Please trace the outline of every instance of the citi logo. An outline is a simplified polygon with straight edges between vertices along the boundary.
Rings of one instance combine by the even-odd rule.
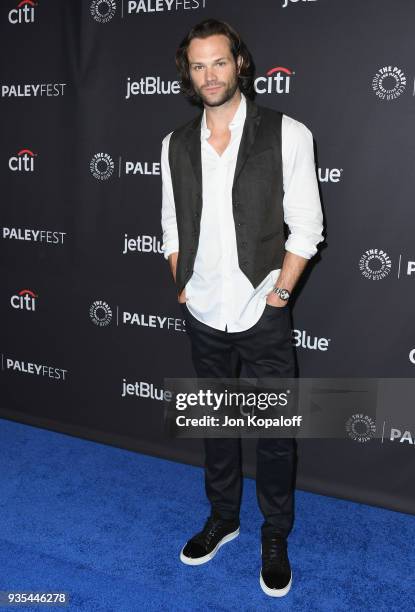
[[[162,248],[162,241],[155,236],[145,235],[139,235],[135,237],[129,238],[128,234],[124,234],[124,248],[121,254],[125,254],[131,252],[156,253],[163,253]]]
[[[318,168],[318,177],[320,182],[329,182],[336,183],[340,181],[341,175],[344,169],[332,168],[334,169],[325,168],[327,169]]]
[[[283,0],[283,3],[282,8],[286,8],[290,3],[295,4],[293,3],[304,2],[313,2],[317,0]]]
[[[35,8],[37,4],[31,0],[22,0],[17,4],[17,8],[10,10],[8,14],[8,19],[10,23],[14,25],[24,23],[34,23],[35,19]]]
[[[28,149],[22,149],[16,155],[9,158],[9,170],[16,172],[34,172],[34,162],[37,155],[32,151]]]
[[[178,80],[170,81],[164,81],[158,76],[145,76],[136,81],[131,81],[131,77],[127,77],[126,94],[125,99],[129,100],[131,96],[142,95],[161,95],[176,94],[180,93],[180,84]]]
[[[290,87],[291,77],[296,73],[289,69],[281,66],[277,66],[267,71],[266,76],[255,78],[254,85],[255,89],[258,94],[270,93],[283,94],[288,94],[290,91]]]
[[[313,337],[304,330],[293,329],[292,332],[293,342],[294,346],[312,350],[324,351],[328,351],[329,342],[332,340],[323,337],[319,338],[316,336]]]
[[[10,300],[11,307],[17,310],[36,311],[36,299],[38,296],[32,291],[28,289],[22,289],[19,293],[12,296]]]

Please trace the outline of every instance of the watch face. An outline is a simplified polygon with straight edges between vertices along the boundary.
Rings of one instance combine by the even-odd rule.
[[[281,289],[279,293],[280,297],[284,300],[288,300],[290,296],[289,292],[287,290],[283,289]]]

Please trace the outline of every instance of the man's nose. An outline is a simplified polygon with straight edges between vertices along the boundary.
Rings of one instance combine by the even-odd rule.
[[[216,76],[215,69],[212,67],[206,67],[205,76],[206,81],[208,82],[212,81],[216,81]]]

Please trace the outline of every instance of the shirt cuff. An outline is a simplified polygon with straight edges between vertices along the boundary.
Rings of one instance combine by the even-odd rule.
[[[170,241],[164,244],[163,244],[161,248],[163,252],[164,258],[167,260],[170,254],[179,251],[179,246],[177,241]]]
[[[317,252],[317,244],[325,238],[320,238],[317,242],[309,240],[302,236],[300,237],[293,234],[290,234],[285,244],[285,249],[288,251],[307,259],[311,259]]]

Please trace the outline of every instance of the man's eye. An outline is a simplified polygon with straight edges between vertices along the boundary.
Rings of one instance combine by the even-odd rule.
[[[226,64],[224,63],[226,62],[222,61],[217,63],[219,64],[217,65],[221,65],[221,66]]]

